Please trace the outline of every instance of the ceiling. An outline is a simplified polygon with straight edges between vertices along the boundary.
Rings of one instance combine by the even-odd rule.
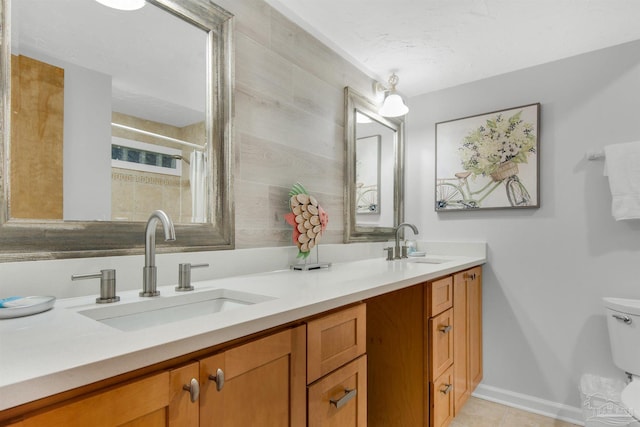
[[[269,4],[332,48],[367,74],[384,82],[393,71],[401,78],[397,88],[402,95],[413,96],[545,63],[618,44],[640,39],[640,1],[635,0],[281,0],[266,0]]]

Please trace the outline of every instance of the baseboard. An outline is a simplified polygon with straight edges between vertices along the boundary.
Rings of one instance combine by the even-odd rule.
[[[550,401],[527,395],[487,385],[480,384],[473,393],[473,396],[482,399],[505,405],[511,407],[538,414],[579,425],[584,425],[583,417],[581,408],[574,407]]]

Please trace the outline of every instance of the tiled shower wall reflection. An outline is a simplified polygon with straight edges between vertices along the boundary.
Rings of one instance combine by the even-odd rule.
[[[170,216],[175,223],[190,223],[192,210],[190,184],[190,167],[188,163],[191,151],[179,145],[149,136],[122,129],[114,128],[112,131],[114,136],[161,146],[182,149],[182,156],[188,161],[178,160],[182,162],[182,176],[176,176],[116,168],[112,168],[112,221],[146,221],[153,210],[162,209]],[[117,123],[170,137],[201,145],[204,141],[204,122],[198,123],[180,128],[146,120],[118,113],[113,113],[113,121]]]
[[[183,167],[183,177],[166,175],[115,168],[112,169],[112,220],[117,221],[146,221],[153,210],[162,209],[171,217],[174,222],[185,223],[191,222],[191,196],[189,176],[189,167]]]

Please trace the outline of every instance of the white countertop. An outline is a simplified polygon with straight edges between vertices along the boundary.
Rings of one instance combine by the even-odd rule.
[[[387,261],[382,258],[332,264],[331,268],[308,271],[285,270],[197,282],[193,284],[198,292],[221,288],[263,295],[274,299],[220,313],[204,315],[135,331],[126,332],[110,327],[77,312],[95,306],[95,295],[57,300],[52,310],[27,317],[0,320],[0,411],[41,398],[88,384],[300,319],[355,302],[399,289],[482,264],[486,261],[486,255],[456,256],[445,255],[446,262],[438,264],[417,263],[412,260]],[[117,292],[123,304],[139,301],[138,291]],[[173,286],[159,287],[161,294],[158,298],[168,298],[185,293],[176,293]]]

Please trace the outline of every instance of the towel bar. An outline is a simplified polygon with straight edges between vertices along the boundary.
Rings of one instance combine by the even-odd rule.
[[[605,154],[603,150],[597,151],[593,150],[589,150],[586,154],[587,160],[596,160],[603,159],[605,158]]]

